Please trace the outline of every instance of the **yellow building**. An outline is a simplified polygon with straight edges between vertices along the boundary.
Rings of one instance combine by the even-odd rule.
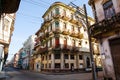
[[[37,71],[45,70],[46,71],[59,71],[70,70],[72,69],[77,70],[89,68],[91,67],[91,60],[89,50],[89,44],[87,32],[86,27],[84,20],[85,18],[83,13],[79,14],[76,14],[76,9],[63,3],[59,2],[54,2],[45,13],[43,16],[44,21],[41,26],[41,27],[36,33],[37,37],[36,40],[34,58],[34,69]],[[94,24],[94,20],[90,17],[89,16],[88,20],[90,24]],[[94,46],[99,46],[95,44],[94,44]],[[97,47],[96,49],[98,49]]]
[[[89,0],[89,4],[90,4],[94,12],[92,12],[96,14],[94,14],[96,21],[96,23],[95,24],[91,26],[91,33],[92,31],[91,35],[98,40],[100,44],[99,43],[100,47],[100,53],[102,56],[103,67],[104,73],[105,78],[108,78],[110,80],[120,80],[120,62],[119,64],[120,58],[120,53],[119,55],[120,51],[120,0]]]

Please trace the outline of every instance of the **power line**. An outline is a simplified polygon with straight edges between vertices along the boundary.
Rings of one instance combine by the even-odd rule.
[[[24,1],[24,2],[34,5],[44,8],[48,8],[46,6],[42,4],[41,6],[39,3],[38,3],[25,0]]]
[[[24,14],[19,12],[16,14],[21,15],[27,17],[29,17],[37,19],[41,19],[41,17],[34,16],[26,14]]]

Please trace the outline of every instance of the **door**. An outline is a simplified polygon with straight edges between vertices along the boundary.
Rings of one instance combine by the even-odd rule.
[[[109,41],[110,43],[111,53],[113,61],[114,67],[116,78],[116,80],[120,80],[120,61],[119,63],[120,59],[120,38],[116,38],[118,39],[114,39]]]

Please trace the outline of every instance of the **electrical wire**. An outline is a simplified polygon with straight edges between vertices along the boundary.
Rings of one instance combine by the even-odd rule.
[[[41,19],[41,17],[34,16],[26,14],[24,14],[19,12],[16,14],[21,15],[25,17],[29,17],[37,19]]]
[[[47,6],[42,4],[40,6],[40,3],[33,2],[25,0],[24,1],[24,2],[34,5],[44,8],[47,8]]]

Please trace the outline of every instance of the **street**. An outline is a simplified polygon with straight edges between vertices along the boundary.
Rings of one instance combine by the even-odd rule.
[[[51,74],[41,73],[28,71],[16,69],[9,67],[11,68],[7,67],[6,69],[6,73],[5,73],[7,77],[7,79],[5,80],[92,80],[92,74],[90,73],[81,73],[67,74]],[[101,79],[102,75],[102,72],[99,72],[99,79],[97,80],[103,80]]]

